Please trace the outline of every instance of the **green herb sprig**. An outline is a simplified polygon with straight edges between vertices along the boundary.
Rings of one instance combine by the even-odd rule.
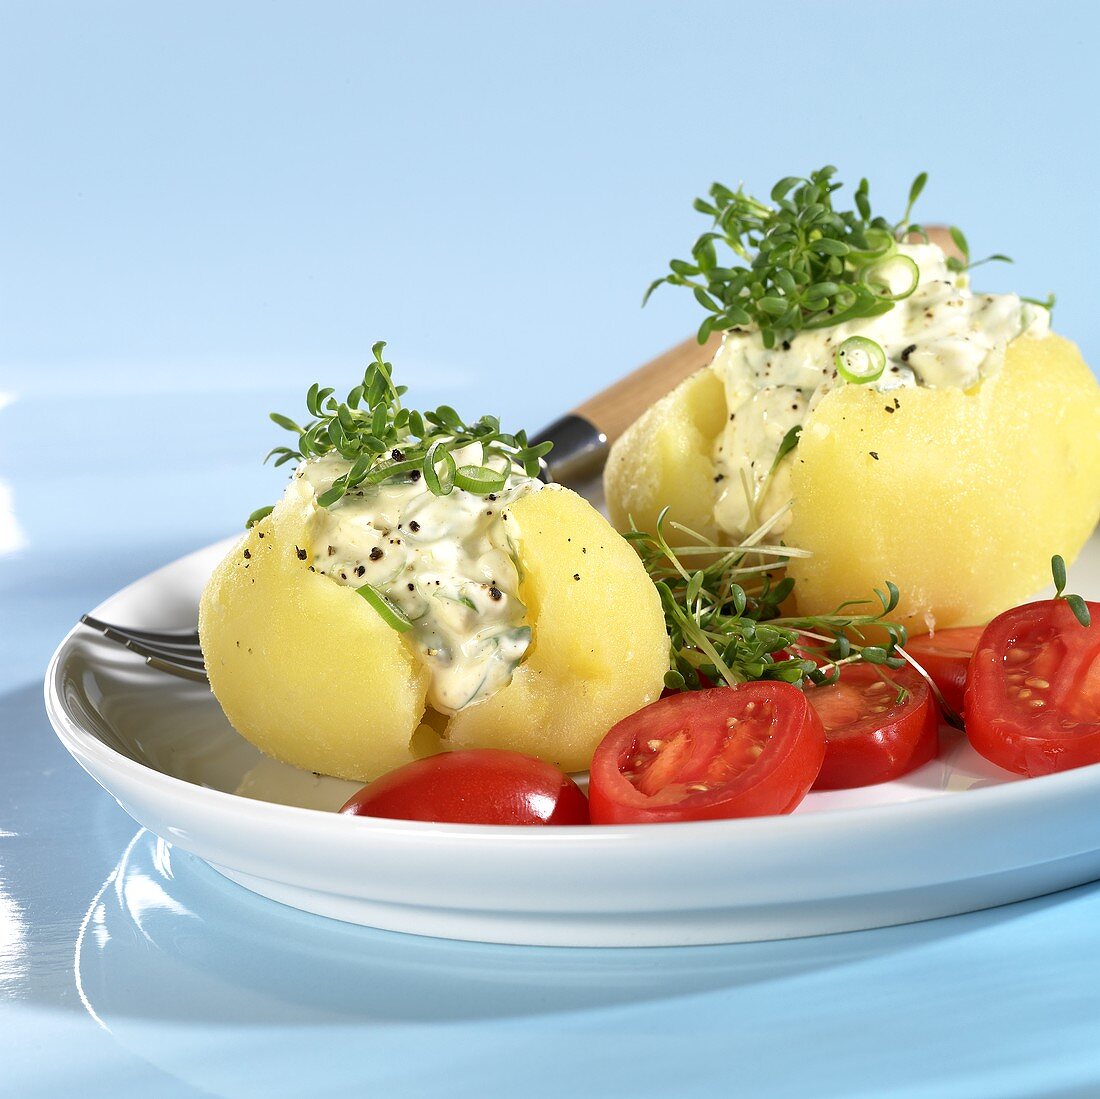
[[[351,465],[317,501],[327,508],[359,486],[423,478],[427,488],[438,497],[448,495],[455,487],[484,496],[502,489],[512,468],[522,468],[527,476],[537,476],[540,459],[551,450],[552,442],[530,445],[524,432],[502,432],[498,418],[488,415],[468,424],[447,404],[425,413],[408,409],[401,404],[408,387],[394,384],[392,364],[383,358],[384,341],[372,347],[373,361],[367,366],[362,379],[341,403],[333,396],[334,390],[314,383],[305,396],[310,419],[302,426],[288,416],[271,412],[272,422],[297,435],[297,447],[281,446],[271,450],[264,461],[275,458],[275,466],[336,453]],[[484,464],[458,466],[452,452],[474,442],[482,444]],[[250,526],[272,510],[264,507],[249,517]],[[490,463],[500,458],[500,469]]]
[[[1053,555],[1051,563],[1052,575],[1055,588],[1055,598],[1064,600],[1082,627],[1088,628],[1091,624],[1091,613],[1087,603],[1080,595],[1072,594],[1064,594],[1067,583],[1067,576],[1064,558],[1060,555]]]
[[[829,615],[784,617],[781,607],[795,586],[792,578],[774,579],[792,557],[807,556],[796,548],[766,543],[767,534],[784,512],[777,513],[738,547],[721,546],[690,529],[668,519],[668,507],[661,512],[653,534],[633,528],[624,536],[633,543],[661,598],[670,642],[670,667],[664,681],[670,690],[690,690],[763,679],[781,680],[801,687],[835,682],[843,666],[861,661],[889,669],[900,669],[907,661],[898,651],[907,641],[906,627],[888,618],[898,605],[900,592],[892,582],[874,591],[874,599],[846,602]],[[665,535],[668,526],[686,537],[686,543],[672,547]],[[868,641],[867,630],[878,626],[885,643]],[[898,687],[899,701],[905,697],[904,688]]]
[[[883,314],[916,289],[919,278],[915,263],[897,250],[897,244],[913,235],[928,237],[923,227],[911,220],[912,210],[928,179],[923,171],[913,180],[903,216],[894,223],[871,212],[868,180],[862,179],[854,194],[855,210],[840,210],[833,206],[833,194],[843,185],[833,179],[837,169],[828,165],[805,177],[785,177],[770,192],[771,205],[720,183],[713,184],[706,198],[695,199],[694,208],[712,219],[713,227],[696,239],[689,260],[672,259],[669,273],[650,284],[642,303],[662,284],[689,287],[707,313],[697,332],[701,344],[714,332],[756,326],[767,348],[803,329],[817,329]],[[992,260],[1012,261],[1000,254],[971,263],[968,243],[962,232],[952,226],[950,233],[963,258],[951,257],[948,264],[956,273]],[[899,288],[897,274],[905,275]],[[732,255],[720,256],[719,248]]]

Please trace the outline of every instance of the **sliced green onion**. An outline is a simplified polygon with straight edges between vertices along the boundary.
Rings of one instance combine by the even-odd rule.
[[[862,261],[873,261],[887,258],[896,251],[896,243],[893,233],[887,230],[872,227],[867,229],[864,235],[868,246],[863,250],[852,248],[848,254],[849,260],[854,263]]]
[[[452,491],[456,472],[456,462],[447,447],[446,440],[439,440],[430,447],[423,462],[423,475],[428,488],[435,496],[446,496]],[[443,462],[444,470],[442,478],[437,467],[439,461]]]
[[[273,510],[273,506],[266,506],[258,509],[250,514],[246,522],[246,529],[249,529],[264,518],[268,516]]]
[[[916,289],[919,283],[919,269],[912,257],[898,252],[866,267],[860,274],[860,280],[874,296],[880,299],[893,302],[902,300],[910,296]],[[897,285],[901,285],[900,291],[893,288]]]
[[[372,471],[366,478],[367,484],[378,484],[396,477],[416,471],[423,472],[424,464],[423,460],[413,459],[390,463],[379,467]]]
[[[499,471],[487,466],[465,465],[458,468],[454,475],[454,484],[459,488],[480,495],[485,495],[498,491],[503,488],[507,480],[507,473]]]
[[[852,336],[843,341],[837,349],[835,356],[835,364],[838,372],[848,383],[865,384],[877,380],[883,373],[886,363],[886,355],[884,349],[873,340],[859,336]]]
[[[385,596],[370,584],[364,584],[356,590],[377,612],[384,621],[392,628],[398,632],[402,633],[411,629],[413,624],[403,612]]]

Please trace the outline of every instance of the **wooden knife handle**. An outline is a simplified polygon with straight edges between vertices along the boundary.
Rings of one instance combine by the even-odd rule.
[[[572,412],[547,427],[532,441],[553,440],[556,447],[546,459],[550,474],[555,480],[569,481],[589,474],[603,462],[609,446],[648,408],[689,376],[709,363],[721,342],[721,333],[716,333],[702,346],[692,337],[676,345],[585,401]],[[960,255],[945,226],[928,226],[926,230],[931,241],[939,245],[949,255]]]
[[[682,381],[709,364],[721,342],[721,333],[714,333],[705,345],[700,345],[695,337],[684,340],[579,405],[573,412],[597,427],[610,445],[656,401],[666,395]]]

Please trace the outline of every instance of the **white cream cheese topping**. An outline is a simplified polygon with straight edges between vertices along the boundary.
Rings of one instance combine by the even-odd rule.
[[[943,251],[935,244],[900,244],[897,249],[918,264],[919,280],[916,290],[884,314],[796,334],[790,341],[765,349],[758,331],[728,332],[711,365],[725,386],[728,420],[717,442],[715,458],[718,493],[715,516],[719,528],[735,539],[745,536],[790,500],[790,454],[771,472],[782,441],[791,428],[801,424],[827,392],[845,383],[834,366],[837,347],[854,334],[873,340],[884,349],[887,360],[882,376],[867,384],[883,392],[906,386],[970,388],[1001,367],[1008,342],[1020,335],[1044,336],[1049,328],[1049,312],[1044,307],[1025,302],[1014,294],[975,294],[969,288],[967,276],[949,271]],[[772,531],[781,534],[790,521],[789,513]]]
[[[420,477],[374,486],[363,484],[326,509],[315,502],[351,464],[337,455],[303,461],[296,472],[290,489],[300,492],[314,511],[313,569],[355,589],[368,583],[402,611],[414,626],[404,634],[431,675],[427,704],[446,715],[484,699],[508,683],[531,642],[531,631],[518,595],[520,577],[515,547],[515,521],[507,509],[515,500],[544,486],[514,466],[503,489],[486,497],[455,487],[447,495],[435,496]],[[452,452],[457,464],[489,465],[503,472],[504,458],[484,459],[481,444],[475,443]]]

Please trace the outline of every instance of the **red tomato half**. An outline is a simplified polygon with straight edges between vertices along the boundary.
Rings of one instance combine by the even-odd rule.
[[[734,688],[725,687],[678,694],[658,701],[625,718],[610,730],[595,752],[591,768],[589,795],[592,823],[652,823],[788,813],[804,798],[819,770],[824,753],[824,731],[801,690],[783,682],[754,682]]]
[[[826,730],[826,757],[814,786],[818,789],[844,789],[891,781],[935,758],[938,750],[939,710],[924,678],[910,668],[880,671],[870,665],[861,663],[843,667],[838,683],[807,689],[807,697]],[[884,681],[883,674],[908,692],[908,697],[900,703],[896,701],[896,688]]]
[[[1064,600],[1034,602],[1005,612],[986,626],[971,662],[965,701],[966,732],[974,748],[993,763],[1019,774],[1036,776],[1100,762],[1100,603],[1087,603],[1093,621],[1089,628],[1081,626]]]
[[[571,825],[588,823],[588,803],[583,793],[570,777],[553,765],[519,753],[494,749],[470,749],[444,753],[409,763],[382,776],[355,794],[340,810],[344,814],[437,822],[515,825]]]
[[[925,669],[939,689],[945,701],[957,714],[962,715],[964,706],[964,695],[969,662],[985,627],[974,626],[953,628],[936,631],[935,635],[926,635],[910,638],[904,649]]]

